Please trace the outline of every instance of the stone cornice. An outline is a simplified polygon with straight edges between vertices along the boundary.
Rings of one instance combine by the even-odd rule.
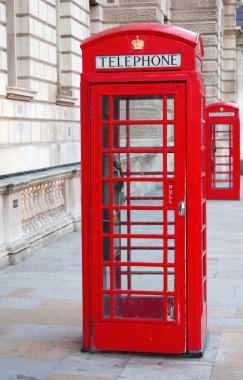
[[[237,8],[238,6],[243,4],[242,1],[243,0],[235,0],[235,3],[232,2],[232,0],[224,0],[223,3],[225,5],[235,5]]]
[[[224,34],[228,35],[229,34],[235,34],[236,37],[240,36],[240,35],[242,31],[241,27],[235,26],[237,27],[226,28],[228,27],[224,28]]]
[[[237,49],[243,50],[243,29],[242,29],[240,34],[237,36],[236,45]]]
[[[70,166],[50,169],[46,171],[45,170],[38,172],[22,175],[17,175],[11,178],[6,177],[0,180],[0,194],[7,194],[14,193],[23,189],[28,185],[33,185],[52,180],[53,178],[57,179],[62,178],[73,176],[80,176],[81,168],[79,164],[75,164]]]
[[[62,94],[58,94],[56,98],[56,104],[65,106],[69,106],[70,107],[74,105],[77,100],[77,98],[76,98]]]

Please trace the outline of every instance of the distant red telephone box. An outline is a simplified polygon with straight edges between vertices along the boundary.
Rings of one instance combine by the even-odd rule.
[[[228,103],[214,103],[216,104],[211,104],[206,107],[206,163],[206,184],[206,191],[207,199],[231,199],[240,200],[240,133],[239,112],[239,108],[236,104]]]
[[[206,217],[204,161],[205,157],[204,137],[205,125],[204,119],[205,91],[201,69],[202,65],[203,45],[199,35],[176,27],[157,24],[132,24],[107,30],[85,40],[82,45],[83,55],[82,96],[82,222],[83,276],[83,349],[88,351],[107,350],[201,355],[206,335]]]

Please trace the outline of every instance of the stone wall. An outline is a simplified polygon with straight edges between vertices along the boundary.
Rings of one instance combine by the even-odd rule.
[[[18,227],[12,228],[16,221],[15,218],[25,201],[20,193],[29,194],[33,188],[28,181],[23,183],[22,172],[31,172],[34,177],[39,178],[38,170],[45,169],[46,175],[54,176],[53,168],[80,163],[80,74],[82,72],[80,42],[89,35],[89,0],[0,0],[0,116],[0,145],[1,149],[0,170],[0,206],[4,213],[4,219],[8,214],[7,221],[1,224],[1,234],[0,243],[4,257],[9,245],[13,254],[21,249],[19,243],[13,243],[22,240],[26,242],[26,223],[18,221]],[[65,199],[65,207],[67,202],[72,202],[71,197],[78,197],[79,202],[74,202],[76,209],[76,220],[80,219],[80,185],[75,188]],[[69,231],[72,223],[70,217],[60,215],[63,222],[52,226],[52,230]],[[12,186],[12,175],[14,179],[13,192],[17,194],[18,209],[8,205],[9,200],[8,191]],[[42,228],[40,241],[45,241],[45,237],[50,235],[49,229]],[[4,240],[10,233],[11,228],[11,235],[8,239],[10,243]],[[45,217],[43,223],[49,220]],[[17,190],[20,185],[21,191]]]
[[[236,26],[236,6],[243,2],[237,0],[224,1],[224,30],[223,53],[222,78],[222,100],[230,102],[237,102],[237,91],[236,87],[237,81],[237,47],[236,49],[237,42],[237,38],[241,33],[241,28]]]
[[[0,48],[0,110],[2,117],[0,123],[0,145],[4,145],[0,162],[0,175],[67,164],[80,161],[80,120],[79,97],[81,62],[80,41],[89,35],[89,1],[77,0],[64,1],[60,0],[10,0],[6,1],[0,0],[0,27],[1,31]]]

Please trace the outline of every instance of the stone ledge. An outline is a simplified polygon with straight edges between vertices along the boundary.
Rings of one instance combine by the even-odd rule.
[[[79,176],[81,172],[80,164],[75,164],[70,166],[57,168],[51,168],[48,170],[38,171],[34,173],[28,173],[21,175],[17,175],[13,177],[9,178],[7,177],[0,180],[0,194],[6,194],[14,192],[24,188],[26,185],[38,183],[42,181],[47,181],[53,178],[53,177],[57,178],[61,178],[69,176]]]
[[[32,90],[18,87],[14,87],[8,86],[6,89],[7,94],[7,98],[11,99],[20,100],[30,101],[31,100],[36,96],[37,92]]]
[[[58,96],[57,94],[56,100],[56,104],[64,106],[69,106],[69,107],[73,106],[76,102],[77,100],[78,99],[70,96],[69,96],[61,94],[59,94]]]
[[[240,26],[239,27],[237,26],[235,27],[225,27],[223,31],[224,31],[224,34],[233,34],[238,37],[241,35],[242,30]]]

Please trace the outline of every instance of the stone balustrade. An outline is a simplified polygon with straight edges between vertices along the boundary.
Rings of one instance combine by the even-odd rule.
[[[0,180],[0,267],[6,265],[15,263],[30,255],[32,251],[44,245],[49,241],[80,228],[80,216],[81,212],[80,203],[80,165],[72,166],[33,173]]]

